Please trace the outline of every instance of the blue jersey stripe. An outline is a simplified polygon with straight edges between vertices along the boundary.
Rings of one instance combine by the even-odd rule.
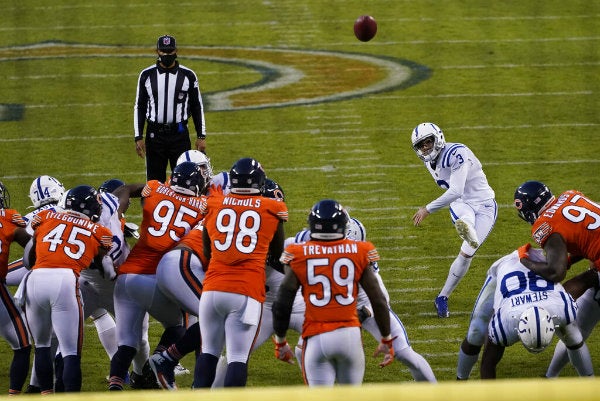
[[[453,151],[459,148],[464,148],[465,146],[461,144],[453,144],[444,154],[441,166],[442,168],[449,167],[450,165],[450,158],[452,154]]]

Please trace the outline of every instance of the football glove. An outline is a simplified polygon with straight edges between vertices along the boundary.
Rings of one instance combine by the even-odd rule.
[[[530,243],[526,243],[518,248],[518,253],[519,259],[528,258],[529,258],[529,251],[531,247],[531,245]]]
[[[126,222],[124,225],[124,233],[125,237],[131,237],[137,239],[141,238],[140,237],[139,230],[138,232],[139,227],[137,224],[130,222]]]
[[[117,275],[116,272],[115,267],[111,258],[107,255],[105,255],[102,260],[102,269],[100,269],[101,276],[110,281],[111,281],[115,280]]]
[[[380,343],[377,348],[374,354],[374,358],[381,354],[384,354],[384,358],[382,362],[379,363],[379,368],[383,368],[387,366],[393,362],[395,358],[395,353],[392,342],[397,338],[397,336],[389,339],[382,338]]]
[[[294,364],[293,355],[291,348],[285,338],[282,342],[278,342],[273,335],[272,340],[275,345],[275,357],[280,360],[286,362],[290,364]]]

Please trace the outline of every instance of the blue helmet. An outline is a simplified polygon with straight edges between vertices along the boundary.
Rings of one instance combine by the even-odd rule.
[[[191,161],[186,161],[179,164],[174,168],[170,178],[169,186],[175,191],[182,194],[190,196],[198,196],[204,188],[206,184],[205,178],[202,174],[200,167],[195,163]]]
[[[262,194],[265,186],[266,175],[260,163],[254,159],[250,158],[242,158],[235,162],[231,169],[229,174],[231,183],[230,188],[231,193],[238,194]]]
[[[266,197],[284,201],[285,199],[285,195],[283,190],[279,184],[275,181],[266,177],[265,184],[263,194]]]
[[[101,184],[98,190],[100,192],[105,192],[112,193],[118,188],[125,185],[125,184],[126,183],[119,179],[114,178],[112,179],[107,180]]]
[[[518,212],[519,217],[533,225],[539,216],[541,210],[543,210],[554,198],[553,194],[547,186],[541,182],[537,181],[527,181],[519,186],[515,191],[514,200],[514,204]]]
[[[64,209],[74,211],[82,214],[88,217],[95,222],[99,219],[102,209],[102,202],[99,193],[92,187],[88,185],[81,185],[68,190],[64,197]]]
[[[311,234],[311,238],[323,240],[333,240],[345,238],[349,218],[348,214],[341,204],[334,200],[330,199],[326,199],[318,202],[313,206],[308,217],[308,223]]]

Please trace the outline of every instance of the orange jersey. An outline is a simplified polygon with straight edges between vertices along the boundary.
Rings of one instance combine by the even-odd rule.
[[[18,228],[24,228],[27,224],[21,215],[15,209],[0,209],[0,280],[5,280],[7,275],[8,269],[9,248],[14,239],[15,230]]]
[[[200,260],[202,264],[203,270],[206,271],[208,266],[208,262],[203,252],[203,242],[202,238],[203,228],[202,224],[198,224],[183,237],[177,246],[185,246],[192,250]]]
[[[86,218],[67,212],[57,212],[50,210],[45,210],[35,216],[31,223],[34,230],[36,260],[32,269],[43,268],[71,268],[77,276],[84,269],[89,267],[94,257],[98,255],[100,248],[110,251],[112,244],[112,234],[109,229]]]
[[[155,274],[157,265],[162,255],[174,247],[202,218],[200,207],[201,203],[200,197],[182,195],[156,180],[148,182],[142,191],[143,205],[142,223],[140,230],[140,237],[134,246],[125,262],[119,268],[119,273],[150,274]]]
[[[249,296],[261,302],[265,300],[265,284],[266,278],[265,265],[270,243],[274,236],[281,221],[287,221],[288,215],[287,207],[284,202],[258,195],[254,196],[244,196],[231,193],[225,196],[209,196],[203,204],[203,210],[207,213],[203,225],[211,240],[211,257],[206,275],[203,283],[204,291],[219,291],[237,293]]]
[[[581,192],[570,190],[563,193],[548,207],[544,210],[532,226],[532,237],[542,248],[549,236],[553,233],[560,233],[567,245],[567,250],[571,255],[585,258],[593,262],[596,270],[600,270],[600,205],[586,197]]]
[[[333,241],[319,241],[311,240],[304,243],[292,244],[287,247],[280,259],[282,263],[290,266],[301,285],[302,293],[306,306],[305,315],[302,332],[302,337],[307,338],[318,334],[335,330],[342,327],[356,327],[360,326],[356,310],[358,285],[364,271],[370,264],[379,260],[379,255],[373,244],[367,241],[356,241],[349,239],[341,239]]]

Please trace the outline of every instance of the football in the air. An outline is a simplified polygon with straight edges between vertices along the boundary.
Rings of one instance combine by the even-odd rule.
[[[362,15],[355,20],[354,27],[354,32],[357,39],[364,42],[370,41],[375,35],[377,31],[377,24],[374,18],[368,15]]]

